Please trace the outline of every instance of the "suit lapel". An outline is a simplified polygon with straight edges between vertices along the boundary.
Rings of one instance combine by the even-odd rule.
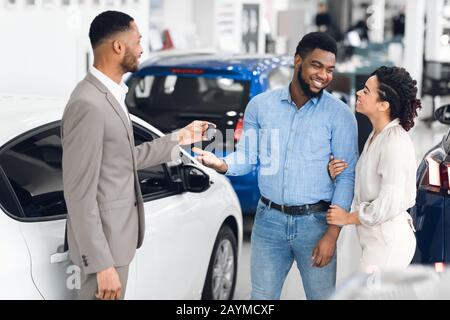
[[[113,95],[109,92],[106,92],[106,97],[109,102],[115,111],[121,119],[123,124],[127,130],[128,135],[131,143],[131,137],[130,133],[131,127],[130,122],[127,116],[124,112],[124,111]]]
[[[94,76],[90,73],[88,73],[85,79],[93,84],[100,91],[105,94],[107,99],[109,103],[121,120],[127,132],[127,135],[131,145],[132,141],[132,135],[130,122],[119,103],[108,89]]]
[[[131,120],[127,119],[127,116],[122,108],[111,92],[94,76],[89,72],[85,78],[85,80],[91,83],[101,92],[105,94],[107,100],[115,112],[121,120],[126,130],[128,139],[130,143],[130,147],[132,155],[133,161],[133,165],[135,166],[134,144],[134,140],[132,128],[130,124]]]

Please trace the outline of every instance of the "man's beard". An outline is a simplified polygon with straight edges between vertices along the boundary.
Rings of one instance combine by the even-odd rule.
[[[127,48],[125,54],[125,55],[122,61],[122,66],[124,73],[130,72],[134,72],[138,71],[138,61],[136,58]]]
[[[302,90],[305,95],[310,98],[316,97],[320,96],[325,88],[322,88],[318,93],[314,92],[310,89],[310,85],[303,79],[302,74],[302,67],[300,66],[298,71],[297,78],[297,79]]]

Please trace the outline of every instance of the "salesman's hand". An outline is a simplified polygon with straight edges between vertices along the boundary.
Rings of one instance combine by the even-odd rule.
[[[119,300],[121,297],[121,288],[122,290],[120,279],[118,274],[114,266],[104,270],[97,273],[98,292],[96,295],[96,299],[107,300]]]
[[[197,154],[196,159],[201,163],[206,166],[211,168],[219,172],[225,173],[228,169],[228,167],[226,163],[222,160],[215,156],[213,153],[205,151],[199,148],[195,147],[191,150]]]
[[[178,141],[180,145],[189,145],[198,142],[202,141],[206,141],[208,139],[204,135],[205,131],[208,129],[208,125],[212,124],[215,128],[216,127],[214,124],[204,121],[194,121],[178,131]]]
[[[333,236],[326,232],[322,238],[318,242],[312,253],[312,265],[315,267],[319,267],[321,268],[329,264],[334,255],[336,248],[336,244],[337,238]]]

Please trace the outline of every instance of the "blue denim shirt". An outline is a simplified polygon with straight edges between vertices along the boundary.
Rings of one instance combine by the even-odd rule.
[[[253,170],[255,165],[259,164],[258,183],[261,195],[276,203],[290,206],[316,203],[321,200],[328,201],[349,211],[353,196],[355,168],[358,156],[357,141],[357,125],[355,117],[348,106],[327,92],[306,102],[299,110],[291,98],[288,85],[286,87],[257,95],[249,102],[244,115],[244,132],[234,152],[224,158],[228,166],[226,175],[235,176],[247,174]],[[337,159],[343,159],[349,164],[348,168],[333,181],[329,176],[327,168],[331,153]]]

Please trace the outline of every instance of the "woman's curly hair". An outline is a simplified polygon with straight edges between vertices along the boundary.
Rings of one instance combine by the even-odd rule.
[[[417,83],[404,68],[382,66],[372,73],[372,76],[375,75],[378,81],[378,92],[380,100],[389,102],[390,106],[390,118],[392,119],[399,118],[401,126],[408,132],[414,125],[414,119],[417,115],[417,111],[421,108],[421,101],[416,97],[418,89],[417,88]]]

